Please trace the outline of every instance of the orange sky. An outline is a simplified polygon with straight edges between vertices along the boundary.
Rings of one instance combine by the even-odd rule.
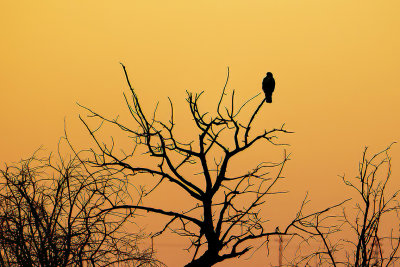
[[[230,66],[231,76],[229,86],[243,100],[255,95],[261,91],[261,81],[267,71],[273,72],[277,83],[273,103],[263,109],[266,127],[278,127],[283,123],[297,133],[289,138],[293,155],[287,169],[285,186],[291,190],[288,200],[277,204],[286,205],[298,202],[308,190],[313,201],[322,204],[341,200],[343,187],[338,178],[338,174],[355,172],[363,148],[366,144],[375,152],[395,141],[400,141],[400,48],[400,4],[399,0],[385,1],[352,1],[346,0],[324,1],[273,1],[265,0],[243,1],[93,1],[26,1],[0,1],[0,162],[17,160],[28,156],[41,145],[52,151],[63,133],[65,117],[72,138],[77,145],[83,144],[87,134],[76,116],[83,112],[75,103],[81,103],[105,114],[114,115],[126,113],[122,93],[126,87],[119,61],[125,64],[139,95],[150,111],[159,99],[161,108],[168,108],[167,96],[171,97],[181,115],[188,109],[184,102],[185,90],[206,91],[206,107],[214,107],[226,77],[226,67]],[[400,144],[393,147],[393,181],[399,178]],[[169,264],[182,264],[182,257],[173,262],[161,246],[160,252]],[[265,259],[261,256],[253,258],[254,266],[265,266]],[[254,161],[261,155],[254,154]]]

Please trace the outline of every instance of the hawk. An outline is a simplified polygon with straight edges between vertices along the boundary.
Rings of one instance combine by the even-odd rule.
[[[265,94],[265,99],[267,103],[272,103],[272,93],[274,92],[275,86],[275,81],[271,72],[267,72],[266,76],[263,80],[262,84],[262,88]]]

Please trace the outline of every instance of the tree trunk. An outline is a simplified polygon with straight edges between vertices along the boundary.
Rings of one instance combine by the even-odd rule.
[[[210,267],[217,263],[221,261],[221,259],[218,254],[219,253],[211,252],[208,249],[202,256],[197,259],[194,260],[186,265],[184,266],[189,267]]]

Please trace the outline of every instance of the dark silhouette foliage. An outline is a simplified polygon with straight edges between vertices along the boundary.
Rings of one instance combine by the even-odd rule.
[[[138,245],[145,236],[138,234],[129,234],[124,228],[124,224],[131,214],[127,213],[108,212],[99,214],[103,209],[121,202],[126,195],[121,189],[124,182],[98,172],[90,172],[76,156],[65,161],[60,155],[57,159],[53,157],[39,158],[36,152],[32,157],[11,165],[7,165],[0,170],[0,266],[146,266],[154,266],[159,263],[154,259],[152,248],[140,250]]]

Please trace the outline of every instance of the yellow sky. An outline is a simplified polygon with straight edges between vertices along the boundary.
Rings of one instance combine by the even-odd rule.
[[[116,115],[126,112],[121,92],[126,88],[119,62],[125,64],[138,93],[150,111],[159,99],[162,108],[168,108],[167,96],[171,97],[181,115],[188,109],[184,102],[185,90],[199,91],[206,90],[205,107],[214,107],[225,79],[227,65],[231,69],[230,89],[235,89],[238,96],[244,100],[261,92],[261,81],[267,71],[273,71],[277,84],[272,103],[262,111],[266,127],[277,127],[284,123],[297,134],[289,137],[293,158],[287,169],[287,186],[292,192],[289,199],[299,200],[309,189],[312,199],[319,203],[330,203],[340,196],[342,187],[336,174],[354,172],[363,147],[368,144],[374,152],[395,141],[400,141],[400,77],[400,1],[380,1],[318,0],[312,1],[260,0],[246,1],[29,1],[2,1],[0,7],[0,161],[14,161],[27,156],[41,145],[52,151],[63,132],[65,116],[71,136],[78,145],[88,136],[76,116],[82,112],[75,103],[79,102],[105,114]],[[400,148],[398,144],[393,150],[394,175],[399,174]],[[256,266],[264,266],[263,259],[257,257]]]

